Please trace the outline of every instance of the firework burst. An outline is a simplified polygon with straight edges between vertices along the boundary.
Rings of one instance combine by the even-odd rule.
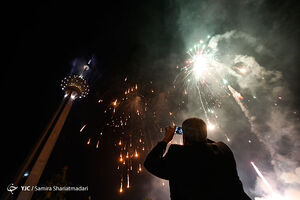
[[[181,84],[185,87],[181,88],[183,92],[183,95],[187,96],[191,99],[196,99],[198,106],[199,115],[203,115],[207,122],[207,126],[209,131],[214,131],[220,128],[218,121],[218,111],[222,106],[224,99],[229,97],[231,95],[228,88],[229,82],[227,78],[233,70],[229,67],[219,61],[217,54],[218,54],[216,47],[210,36],[207,36],[207,41],[201,40],[191,48],[187,52],[188,57],[184,66],[180,70],[180,74],[176,77],[175,82]],[[226,134],[224,136],[229,143],[230,140]]]

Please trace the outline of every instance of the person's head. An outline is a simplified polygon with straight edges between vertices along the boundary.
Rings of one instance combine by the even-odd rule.
[[[186,119],[182,124],[183,134],[183,143],[186,144],[192,144],[206,142],[207,136],[207,128],[205,123],[202,119],[198,118],[188,118],[190,119]]]

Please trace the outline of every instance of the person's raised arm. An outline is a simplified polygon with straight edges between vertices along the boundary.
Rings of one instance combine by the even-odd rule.
[[[164,179],[169,179],[168,160],[165,158],[163,156],[165,152],[167,144],[171,141],[174,135],[175,129],[175,127],[170,127],[170,126],[165,128],[165,135],[162,141],[158,143],[148,155],[144,163],[144,165],[147,170],[154,175]]]

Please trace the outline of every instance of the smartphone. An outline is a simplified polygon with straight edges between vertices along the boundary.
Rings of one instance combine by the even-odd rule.
[[[182,127],[180,127],[176,126],[175,133],[181,135],[183,134]]]

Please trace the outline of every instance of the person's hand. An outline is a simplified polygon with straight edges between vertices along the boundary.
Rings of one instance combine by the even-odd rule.
[[[163,139],[164,142],[169,143],[172,139],[174,135],[176,127],[174,126],[167,126],[169,127],[165,127],[165,135]]]

